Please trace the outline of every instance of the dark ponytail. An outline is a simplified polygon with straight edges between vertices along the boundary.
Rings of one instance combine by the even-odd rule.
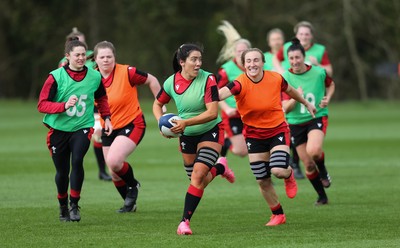
[[[291,50],[292,51],[300,50],[304,57],[305,57],[305,50],[303,46],[301,44],[299,40],[300,39],[294,38],[292,40],[292,45],[290,45],[287,51],[288,54]]]
[[[87,50],[87,46],[84,42],[80,41],[78,37],[74,36],[76,37],[68,37],[65,44],[65,53],[69,53],[68,54],[76,47],[82,46],[83,47]]]
[[[181,69],[181,67],[177,58],[177,55],[178,51],[175,51],[174,56],[173,54],[173,59],[172,63],[173,65],[173,69],[175,73],[180,71]]]
[[[191,43],[184,43],[186,44],[182,44],[175,52],[173,56],[173,60],[172,62],[173,68],[175,73],[181,71],[180,59],[181,60],[186,61],[192,51],[199,51],[202,55],[203,53],[203,49],[202,45],[199,45]]]

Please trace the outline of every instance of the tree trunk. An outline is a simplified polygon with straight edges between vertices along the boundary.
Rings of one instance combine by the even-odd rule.
[[[344,30],[345,36],[349,50],[350,56],[354,66],[357,78],[360,96],[362,101],[368,100],[368,96],[366,78],[364,72],[363,63],[357,51],[352,26],[352,21],[351,17],[352,9],[350,2],[350,0],[343,0],[343,5],[344,11],[343,15],[344,21]]]
[[[92,50],[95,44],[97,44],[93,42],[98,42],[100,37],[99,36],[99,25],[98,20],[99,22],[98,13],[99,13],[98,8],[97,0],[89,0],[88,20],[88,21],[90,25],[89,36],[90,39],[88,45],[90,50]]]

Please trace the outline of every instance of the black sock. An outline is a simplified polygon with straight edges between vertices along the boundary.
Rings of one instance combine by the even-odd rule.
[[[67,206],[68,204],[68,196],[65,197],[59,198],[58,199],[60,207],[61,206]]]
[[[225,172],[225,168],[222,164],[218,163],[214,165],[214,166],[216,170],[216,177],[217,175],[221,175]]]
[[[314,171],[316,172],[310,175],[307,175],[307,177],[313,186],[317,193],[319,197],[327,198],[327,196],[324,188],[320,179],[320,177],[318,171]]]
[[[124,200],[125,200],[127,192],[127,187],[124,181],[122,180],[120,181],[113,181],[114,185],[116,188],[118,192]]]
[[[299,158],[296,148],[292,145],[291,144],[292,158],[292,168],[295,168],[300,169],[299,162]]]
[[[96,159],[99,170],[99,172],[106,172],[106,165],[102,149],[101,143],[94,143],[94,146],[93,146]]]
[[[186,194],[183,214],[182,221],[189,220],[190,220],[198,205],[202,197],[204,190],[198,189],[191,185],[190,185]]]
[[[278,205],[272,208],[271,207],[272,214],[277,215],[285,213],[283,211],[283,209],[282,207],[279,202]]]
[[[222,157],[226,157],[228,151],[231,145],[231,142],[229,138],[226,138],[224,141],[224,145],[222,147],[221,151],[221,155]]]
[[[74,197],[70,196],[70,204],[78,204],[78,202],[80,199],[80,197]]]
[[[315,162],[317,166],[321,177],[323,178],[327,178],[328,174],[325,164],[324,153],[322,153],[322,155],[320,159],[316,161]]]
[[[138,182],[134,177],[133,170],[129,163],[125,162],[124,163],[123,168],[116,174],[126,183],[127,187],[136,187]]]

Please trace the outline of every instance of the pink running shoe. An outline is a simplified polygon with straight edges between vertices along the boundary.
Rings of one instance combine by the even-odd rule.
[[[285,214],[281,214],[275,215],[274,214],[270,217],[270,221],[264,225],[267,226],[275,226],[279,225],[287,223],[286,222],[286,218]]]
[[[221,176],[231,183],[234,183],[235,181],[235,177],[234,173],[228,166],[227,159],[224,157],[219,157],[217,161],[217,163],[219,163],[223,165],[225,169],[225,171]]]
[[[292,169],[291,176],[289,178],[285,179],[284,178],[284,183],[287,196],[290,198],[294,198],[296,196],[298,188],[297,185],[296,181],[294,177],[294,173]]]
[[[190,225],[189,220],[184,220],[186,221],[182,221],[179,225],[177,230],[177,234],[180,235],[190,235],[192,234],[192,230],[190,229]]]

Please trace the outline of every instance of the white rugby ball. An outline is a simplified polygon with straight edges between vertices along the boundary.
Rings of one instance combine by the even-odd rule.
[[[181,120],[181,118],[177,115],[173,113],[168,113],[163,115],[162,115],[159,120],[158,125],[161,132],[166,136],[175,138],[181,136],[181,134],[177,134],[173,133],[170,129],[174,126],[177,125],[171,121],[174,120]]]

